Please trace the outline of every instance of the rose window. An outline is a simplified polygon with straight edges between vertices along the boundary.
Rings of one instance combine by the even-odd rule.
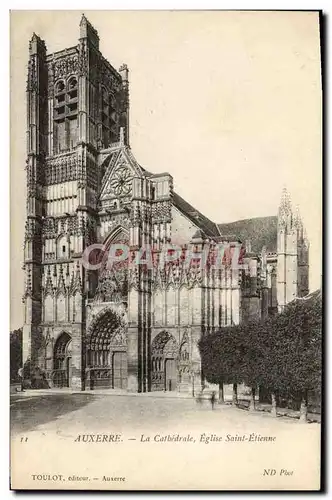
[[[114,174],[112,180],[110,181],[110,185],[116,196],[123,195],[127,195],[131,192],[132,186],[132,176],[130,172],[126,167],[122,167],[117,170]]]

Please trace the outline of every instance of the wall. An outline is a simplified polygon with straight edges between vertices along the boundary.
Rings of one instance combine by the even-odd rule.
[[[173,205],[172,210],[171,236],[172,243],[180,245],[184,244],[188,244],[191,240],[196,231],[199,228],[195,225],[186,217]]]

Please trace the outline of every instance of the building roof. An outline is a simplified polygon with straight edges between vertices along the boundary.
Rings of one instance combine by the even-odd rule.
[[[215,237],[219,235],[216,224],[209,219],[187,202],[179,195],[175,192],[173,192],[173,203],[176,208],[181,212],[194,224],[206,234],[206,236]]]
[[[311,292],[303,297],[297,297],[293,300],[298,301],[306,301],[313,302],[317,300],[322,300],[322,290],[320,289],[314,290],[316,291]]]
[[[228,234],[235,235],[243,244],[246,240],[250,240],[252,252],[257,253],[261,252],[263,246],[265,246],[268,252],[277,252],[277,223],[278,219],[277,216],[269,216],[265,217],[259,217],[248,219],[239,220],[234,222],[222,224],[217,224],[221,235],[227,237]]]
[[[277,216],[260,217],[235,221],[230,223],[218,224],[212,221],[184,199],[177,193],[173,191],[173,205],[199,229],[207,237],[215,238],[219,241],[222,236],[225,240],[240,241],[244,243],[246,240],[250,240],[252,253],[260,253],[264,245],[268,252],[277,252]],[[149,177],[154,175],[139,165],[130,148],[119,142],[111,144],[111,147],[103,151],[104,158],[102,163],[105,169],[103,183],[105,183],[113,163],[112,159],[114,156],[114,162],[121,151],[125,152],[128,159],[134,169],[141,172],[145,176]],[[107,156],[107,162],[104,161]]]
[[[201,229],[197,229],[197,230],[192,237],[192,240],[202,240],[206,239],[206,235],[205,234]]]

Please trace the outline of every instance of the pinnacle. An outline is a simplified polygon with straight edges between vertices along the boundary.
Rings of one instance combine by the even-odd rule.
[[[288,192],[286,187],[284,187],[282,193],[280,205],[280,210],[289,211],[291,211],[291,200],[289,192]]]
[[[297,205],[295,210],[294,217],[294,223],[296,227],[301,228],[302,228],[303,225],[301,216],[300,212],[299,205]]]
[[[87,23],[88,22],[86,17],[84,13],[82,13],[82,16],[80,22],[80,26],[82,26],[82,25]]]
[[[36,45],[42,46],[46,50],[45,41],[38,36],[34,31],[33,33],[30,41],[30,45],[32,42],[36,42],[38,44]]]

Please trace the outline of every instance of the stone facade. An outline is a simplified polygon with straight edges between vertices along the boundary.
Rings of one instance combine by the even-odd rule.
[[[200,337],[222,326],[245,322],[274,313],[295,297],[308,293],[308,245],[299,215],[293,214],[287,193],[283,194],[274,241],[276,248],[251,252],[249,240],[241,255],[241,266],[235,269],[228,265],[218,268],[198,265],[198,258],[185,267],[182,258],[159,265],[166,244],[177,244],[183,252],[190,246],[198,253],[222,243],[232,248],[241,246],[241,238],[222,234],[219,225],[211,221],[174,192],[172,175],[168,174],[151,174],[138,164],[129,146],[129,94],[128,69],[125,64],[117,71],[101,56],[97,32],[83,15],[78,45],[53,54],[47,54],[45,44],[35,33],[31,39],[27,87],[28,122],[27,141],[27,214],[24,262],[25,271],[23,356],[44,370],[50,386],[68,386],[78,389],[107,387],[139,392],[158,390],[198,391],[202,383],[201,365],[197,343]],[[86,269],[81,259],[91,244],[103,244],[106,250],[116,243],[127,244],[130,264],[109,268],[103,263],[99,269]],[[135,262],[141,248],[151,248],[153,259],[152,268]]]

